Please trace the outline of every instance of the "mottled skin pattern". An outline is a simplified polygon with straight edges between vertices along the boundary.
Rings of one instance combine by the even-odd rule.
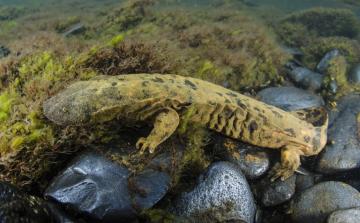
[[[142,152],[148,147],[151,154],[157,146],[164,141],[176,130],[180,119],[183,119],[191,109],[192,111],[189,121],[206,124],[209,128],[233,138],[259,146],[281,149],[281,165],[276,166],[272,172],[273,180],[281,176],[283,180],[288,178],[300,164],[300,155],[308,156],[318,154],[327,142],[327,125],[328,119],[326,111],[322,108],[312,108],[289,112],[284,111],[251,98],[208,82],[193,78],[174,75],[150,74],[129,74],[131,75],[107,76],[99,76],[87,81],[76,82],[63,91],[44,102],[44,114],[51,120],[60,125],[90,125],[111,120],[116,117],[145,121],[153,124],[154,128],[147,138],[140,138],[136,145]]]

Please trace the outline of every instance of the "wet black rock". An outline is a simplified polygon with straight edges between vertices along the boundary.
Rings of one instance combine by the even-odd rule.
[[[258,93],[259,99],[263,102],[277,107],[287,111],[296,110],[316,106],[324,107],[325,103],[321,97],[315,94],[310,93],[295,87],[281,87],[277,88],[273,87],[269,88],[263,90]]]
[[[51,210],[52,215],[54,220],[54,222],[59,223],[78,223],[78,222],[75,218],[65,211],[63,207],[58,204],[52,203],[54,202],[46,201],[46,203],[49,207]]]
[[[330,214],[327,219],[326,223],[360,223],[360,207],[356,207],[358,208],[354,208],[348,209],[335,211]]]
[[[283,181],[279,180],[273,181],[272,183],[270,178],[269,177],[265,177],[258,182],[252,185],[252,188],[254,193],[257,198],[257,200],[261,201],[263,205],[268,207],[275,206],[279,204],[281,204],[289,200],[294,195],[295,191],[295,184],[297,176],[296,172],[290,176],[290,177]]]
[[[329,64],[329,61],[333,58],[339,55],[339,51],[335,49],[336,50],[332,50],[327,53],[318,64],[316,67],[316,71],[322,73],[326,70]]]
[[[329,181],[317,184],[310,188],[300,193],[296,193],[294,197],[291,200],[289,206],[289,210],[291,213],[291,222],[298,223],[315,223],[324,222],[330,213],[337,210],[342,209],[346,209],[360,206],[360,193],[355,189],[349,185],[341,182]]]
[[[269,151],[270,149],[257,146],[253,145],[218,134],[213,136],[213,141],[214,143],[210,145],[210,149],[213,153],[213,157],[217,157],[217,159],[223,161],[227,161],[237,165],[241,170],[247,179],[254,179],[259,177],[266,173],[269,169],[270,165],[270,159],[274,156],[269,157],[270,153],[275,151]]]
[[[248,223],[253,223],[256,210],[256,206],[248,184],[244,175],[242,174],[240,169],[233,164],[226,162],[215,162],[206,169],[204,171],[200,176],[195,184],[185,193],[178,196],[172,204],[171,212],[182,219],[189,222],[214,222],[218,220],[242,220]]]
[[[77,26],[69,30],[64,33],[64,36],[67,37],[74,35],[78,35],[83,33],[87,30],[86,29],[83,25],[78,25],[80,26]]]
[[[358,65],[354,65],[347,74],[348,80],[352,83],[360,83],[360,64],[356,64]]]
[[[34,196],[30,196],[24,193],[19,189],[13,185],[4,181],[0,181],[0,222],[4,223],[23,222],[30,222],[39,223],[44,222],[49,223],[53,222],[51,211],[47,204],[43,200],[39,198]]]
[[[107,146],[99,146],[95,149],[89,148],[84,151],[72,160],[66,169],[57,176],[45,191],[45,197],[49,199],[54,200],[64,205],[69,206],[79,213],[84,214],[93,221],[100,222],[130,222],[136,220],[139,212],[149,209],[164,196],[170,186],[173,179],[172,173],[175,167],[175,163],[179,163],[182,143],[178,141],[177,137],[171,137],[157,148],[156,152],[152,154],[140,155],[138,150],[134,147],[138,138],[137,134],[128,132],[131,139],[124,134],[121,140],[112,142],[111,147]]]
[[[297,83],[306,89],[312,90],[315,91],[319,90],[322,86],[324,77],[322,74],[316,73],[306,68],[302,67],[296,67],[296,68],[290,71],[289,74],[290,78]]]
[[[348,95],[340,100],[335,110],[329,110],[329,117],[328,140],[332,142],[331,144],[326,146],[319,154],[316,161],[317,165],[316,170],[321,173],[331,174],[360,167],[360,149],[357,122],[357,118],[360,111],[360,95]]]
[[[2,58],[7,56],[12,52],[10,50],[3,46],[0,46],[0,59],[2,59]]]

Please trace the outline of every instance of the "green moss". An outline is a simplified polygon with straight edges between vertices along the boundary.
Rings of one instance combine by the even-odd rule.
[[[80,20],[78,16],[74,16],[72,17],[71,17],[62,22],[61,22],[55,26],[55,28],[56,32],[60,33],[64,33],[63,32],[70,28],[70,26],[75,24],[79,22],[80,22]]]
[[[346,61],[345,57],[343,56],[336,56],[329,61],[329,65],[326,71],[325,72],[325,77],[323,82],[326,90],[330,88],[330,83],[335,81],[338,86],[337,91],[335,94],[327,91],[323,92],[323,97],[329,102],[333,101],[337,99],[341,96],[350,91],[347,81],[346,73],[349,69],[350,68]]]
[[[167,211],[160,209],[151,209],[141,213],[142,217],[148,218],[152,221],[150,222],[163,223],[182,222],[180,218],[179,218]]]
[[[136,25],[143,20],[148,13],[151,13],[147,10],[147,6],[150,6],[155,4],[156,3],[150,0],[130,0],[121,5],[117,8],[114,11],[114,12],[108,15],[108,26],[114,26],[121,30],[124,30]]]
[[[25,9],[24,7],[18,6],[3,6],[5,7],[1,7],[0,12],[0,21],[7,20],[12,20],[19,17],[20,15],[24,13]]]
[[[13,150],[15,150],[19,148],[21,144],[25,141],[25,137],[21,136],[17,136],[13,138],[10,144],[10,148]]]
[[[301,48],[304,53],[304,55],[302,59],[302,63],[308,68],[313,70],[325,54],[334,49],[339,50],[339,54],[345,56],[347,62],[350,66],[359,63],[360,55],[360,46],[358,42],[345,37],[328,37],[326,38],[315,38],[309,42],[307,46]]]

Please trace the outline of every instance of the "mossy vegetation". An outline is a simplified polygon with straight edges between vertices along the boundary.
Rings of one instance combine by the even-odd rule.
[[[19,17],[20,15],[24,13],[25,9],[24,7],[18,6],[3,6],[1,7],[0,8],[0,21],[8,20],[12,20]]]
[[[147,0],[132,0],[116,6],[112,2],[102,8],[90,7],[94,4],[79,0],[76,4],[70,6],[74,8],[72,13],[65,10],[70,7],[56,6],[59,17],[51,18],[49,14],[50,7],[45,4],[41,7],[37,5],[38,13],[29,13],[12,21],[18,24],[2,31],[2,41],[15,53],[3,59],[0,66],[1,105],[0,116],[0,147],[4,166],[0,167],[1,179],[18,184],[26,190],[41,186],[44,174],[82,146],[98,142],[108,142],[119,134],[121,127],[116,120],[94,126],[68,127],[55,125],[45,118],[42,112],[42,103],[70,84],[80,80],[86,80],[97,75],[113,75],[137,73],[169,73],[200,78],[218,84],[230,80],[232,90],[238,90],[245,86],[257,87],[264,83],[276,82],[278,69],[291,58],[290,54],[284,51],[279,47],[271,30],[260,21],[242,11],[247,7],[236,1],[226,1],[217,8],[185,9],[172,8],[171,3],[153,8],[154,2]],[[199,173],[210,163],[201,148],[208,142],[209,133],[204,126],[199,126],[192,123],[182,123],[179,134],[189,143],[179,169],[184,175],[175,176],[179,183],[179,176],[188,176]],[[75,24],[82,24],[88,28],[85,34],[67,39],[56,34],[61,33]],[[181,184],[174,184],[174,188],[181,188],[185,186]],[[27,29],[21,30],[24,25]]]

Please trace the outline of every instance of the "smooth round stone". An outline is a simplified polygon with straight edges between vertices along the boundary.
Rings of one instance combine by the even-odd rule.
[[[199,177],[194,186],[184,193],[178,196],[173,203],[170,212],[179,217],[183,220],[189,222],[215,222],[220,219],[224,221],[235,220],[241,220],[249,223],[253,223],[256,210],[256,206],[249,186],[244,175],[242,174],[240,169],[233,164],[226,162],[217,162],[210,165]]]
[[[257,146],[237,140],[230,138],[220,134],[216,134],[213,138],[214,143],[210,145],[210,151],[216,155],[212,155],[219,158],[217,160],[226,161],[234,164],[238,166],[247,179],[254,179],[258,178],[263,175],[269,170],[270,166],[270,159],[272,158],[269,154],[271,153],[270,149]]]
[[[294,195],[295,191],[295,184],[297,176],[296,172],[290,176],[290,177],[283,181],[279,180],[273,181],[272,183],[270,178],[269,177],[265,177],[254,185],[252,187],[258,199],[256,200],[261,200],[262,204],[267,207],[270,207],[278,205],[283,203],[287,201]]]
[[[329,61],[333,58],[339,55],[339,51],[335,49],[336,50],[332,50],[327,53],[318,64],[316,68],[317,71],[321,73],[323,73],[327,68],[329,64]]]
[[[356,207],[358,208],[354,208],[348,209],[335,211],[330,214],[327,219],[326,223],[360,223],[360,207]]]
[[[360,167],[360,149],[357,122],[357,118],[360,111],[360,96],[356,95],[349,95],[342,98],[335,109],[333,111],[329,110],[329,117],[328,140],[335,142],[332,144],[327,146],[321,151],[317,157],[317,162],[316,171],[322,173],[329,174],[333,174],[335,173],[353,169]]]
[[[289,212],[291,212],[291,222],[296,223],[315,223],[324,222],[330,213],[336,210],[352,208],[360,206],[360,193],[355,189],[349,185],[341,182],[328,181],[317,184],[310,188],[300,193],[295,194],[295,195],[291,200],[289,206]]]
[[[258,93],[259,100],[263,102],[277,107],[286,111],[297,110],[317,106],[324,107],[325,103],[321,97],[315,94],[310,93],[295,87],[272,87],[263,90]]]

